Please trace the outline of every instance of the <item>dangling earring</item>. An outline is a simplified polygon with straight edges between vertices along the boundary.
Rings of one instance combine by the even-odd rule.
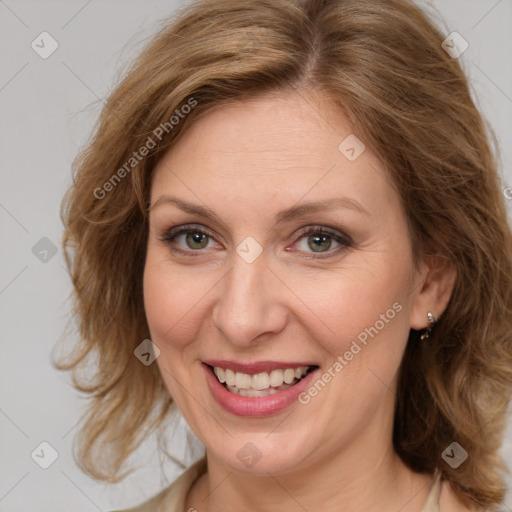
[[[432,328],[435,322],[435,318],[433,314],[429,311],[427,314],[427,319],[428,325],[424,332],[421,334],[420,339],[422,341],[428,339],[429,339],[430,335],[432,331]]]

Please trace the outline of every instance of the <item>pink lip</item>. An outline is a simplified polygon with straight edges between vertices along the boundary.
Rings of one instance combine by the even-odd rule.
[[[235,361],[223,360],[205,360],[204,363],[213,367],[217,366],[224,369],[228,368],[236,372],[240,372],[250,374],[254,374],[262,372],[269,372],[275,369],[279,369],[294,368],[306,366],[314,366],[314,363],[306,363],[270,361],[262,361],[251,363],[240,363]]]
[[[230,392],[221,384],[208,366],[204,363],[202,366],[205,372],[207,382],[212,395],[216,402],[228,412],[237,416],[254,417],[264,417],[274,415],[280,413],[296,401],[299,394],[307,389],[319,368],[312,371],[296,384],[282,391],[263,397],[244,397]],[[295,364],[294,366],[278,366],[281,368],[304,366]],[[214,366],[225,367],[219,364]],[[245,367],[253,365],[240,365]],[[247,374],[252,372],[245,371]]]

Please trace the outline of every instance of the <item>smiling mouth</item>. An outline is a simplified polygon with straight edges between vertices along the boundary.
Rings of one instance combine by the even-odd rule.
[[[289,388],[301,381],[305,376],[319,366],[301,366],[293,368],[274,369],[269,372],[262,372],[251,374],[236,371],[226,368],[208,365],[210,369],[220,383],[230,392],[234,394],[246,397],[263,397],[274,394]]]

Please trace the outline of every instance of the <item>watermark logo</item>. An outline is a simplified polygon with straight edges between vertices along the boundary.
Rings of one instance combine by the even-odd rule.
[[[460,33],[454,31],[445,38],[441,45],[445,52],[453,59],[457,59],[467,50],[469,46],[468,42],[464,39]]]
[[[251,442],[247,442],[237,453],[237,457],[247,468],[251,468],[262,458],[262,454],[260,450]]]
[[[57,41],[47,32],[43,31],[33,40],[31,44],[31,48],[43,59],[47,59],[58,49],[59,45]]]
[[[262,246],[252,237],[250,236],[244,239],[236,248],[236,251],[241,258],[248,263],[252,263],[259,257],[263,250]]]
[[[56,255],[58,250],[56,245],[47,237],[42,237],[32,248],[32,252],[42,263],[46,263],[52,259]]]
[[[250,58],[259,52],[262,46],[262,43],[259,37],[254,33],[248,33],[236,43],[236,50],[238,54],[240,59],[245,58]]]
[[[364,143],[354,134],[350,134],[339,144],[338,148],[341,153],[350,161],[354,161],[366,150]]]
[[[448,465],[449,464],[453,469],[457,469],[468,457],[468,454],[461,445],[456,442],[452,442],[442,453],[442,457]]]
[[[53,447],[49,442],[43,441],[33,450],[31,454],[31,458],[43,469],[47,469],[56,461],[59,456],[58,452]]]
[[[146,366],[151,365],[160,355],[160,350],[150,339],[146,339],[138,345],[134,351],[134,355]]]

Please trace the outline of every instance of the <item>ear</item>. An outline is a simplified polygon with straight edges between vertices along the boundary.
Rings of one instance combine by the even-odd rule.
[[[421,330],[428,326],[427,315],[429,311],[433,314],[435,319],[439,318],[445,310],[450,299],[454,286],[456,278],[456,270],[452,263],[447,259],[439,255],[428,255],[424,257],[417,278],[410,313],[410,325],[412,329]]]

